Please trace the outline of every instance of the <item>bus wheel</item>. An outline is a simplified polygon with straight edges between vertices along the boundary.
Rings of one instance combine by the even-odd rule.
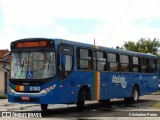
[[[78,96],[78,100],[76,104],[77,106],[78,111],[83,111],[84,110],[85,100],[85,92],[82,88],[82,91],[81,89]]]
[[[133,87],[132,92],[132,97],[128,97],[124,98],[124,100],[126,104],[126,105],[131,103],[135,103],[138,102],[139,98],[139,89],[137,87]]]
[[[139,91],[137,87],[133,87],[132,93],[131,102],[134,103],[138,102],[139,98]]]
[[[48,104],[41,104],[41,108],[43,111],[47,110],[48,106]]]

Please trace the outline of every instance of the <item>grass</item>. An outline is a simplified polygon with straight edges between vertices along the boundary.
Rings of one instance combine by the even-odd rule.
[[[152,106],[155,108],[160,108],[160,102],[159,102],[154,105]],[[157,92],[155,93],[158,95],[160,95],[160,90]]]
[[[160,95],[160,89],[157,93],[156,91],[156,94]]]
[[[1,94],[0,95],[0,99],[7,99],[7,95]]]
[[[160,108],[160,102],[159,102],[154,105],[152,106],[155,108]]]

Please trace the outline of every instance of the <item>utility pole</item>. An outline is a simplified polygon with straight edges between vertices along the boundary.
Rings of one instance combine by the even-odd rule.
[[[94,44],[95,46],[96,44],[95,41],[96,42],[94,38]]]
[[[7,89],[8,85],[7,87],[8,77],[8,72],[5,71],[4,74],[4,94],[7,94]]]

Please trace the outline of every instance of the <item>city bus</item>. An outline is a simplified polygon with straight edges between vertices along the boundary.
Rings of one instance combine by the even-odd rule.
[[[10,53],[4,56],[4,70],[9,71],[8,94],[8,102],[27,104],[40,104],[42,110],[48,110],[48,104],[76,104],[78,109],[79,110],[83,110],[85,105],[85,101],[95,101],[104,102],[108,103],[111,99],[118,98],[123,99],[127,102],[132,103],[138,102],[140,96],[152,93],[158,91],[158,61],[157,56],[124,50],[105,47],[88,44],[61,39],[35,38],[25,38],[27,39],[22,39],[11,42],[10,47],[11,50]],[[7,55],[10,55],[11,61],[10,66],[10,70],[6,68],[5,63],[5,59]]]

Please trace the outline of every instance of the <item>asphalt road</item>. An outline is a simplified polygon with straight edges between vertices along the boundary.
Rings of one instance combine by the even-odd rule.
[[[26,107],[23,107],[23,109],[20,109],[15,107],[13,107],[17,109],[11,111],[18,111],[26,114],[31,113],[39,113],[42,117],[44,119],[51,119],[49,118],[56,119],[74,119],[78,120],[85,119],[107,119],[111,117],[113,120],[117,120],[114,118],[120,118],[120,119],[130,117],[138,119],[140,115],[142,118],[141,120],[145,119],[144,118],[144,115],[148,115],[146,116],[148,119],[152,119],[154,120],[160,118],[160,109],[157,109],[153,108],[153,105],[160,101],[160,95],[147,95],[140,97],[140,98],[139,102],[135,104],[125,104],[124,100],[118,99],[111,100],[110,105],[112,106],[106,106],[105,104],[94,101],[92,102],[87,102],[85,107],[84,111],[79,111],[77,110],[75,105],[49,105],[49,109],[46,111],[41,111],[40,107],[39,105],[35,105]],[[36,118],[32,118],[30,119],[34,119]]]
[[[78,117],[76,118],[83,117],[129,117],[129,113],[132,111],[136,112],[151,111],[157,111],[159,110],[159,116],[160,114],[160,109],[155,109],[154,110],[153,105],[160,101],[160,95],[146,95],[141,97],[138,103],[134,104],[125,104],[124,100],[122,99],[121,101],[120,99],[112,100],[110,103],[111,106],[107,106],[103,103],[97,103],[99,102],[87,103],[87,105],[85,107],[84,111],[77,111],[76,107],[70,107],[58,109],[49,109],[48,111],[44,112],[43,111],[41,112],[44,117]]]

